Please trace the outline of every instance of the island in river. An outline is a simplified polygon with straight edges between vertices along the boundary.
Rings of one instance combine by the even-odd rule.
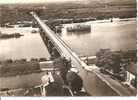
[[[0,33],[0,39],[4,39],[15,38],[19,38],[19,37],[23,36],[23,35],[19,33],[7,34]]]

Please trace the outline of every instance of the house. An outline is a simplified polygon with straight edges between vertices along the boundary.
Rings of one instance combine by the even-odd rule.
[[[126,66],[127,77],[126,82],[130,85],[136,88],[137,82],[137,64],[135,63],[131,63]]]
[[[40,86],[42,96],[57,96],[63,94],[64,94],[62,86],[64,85],[64,82],[60,75],[56,74],[58,73],[47,72],[44,76],[41,77],[42,85],[43,86]]]

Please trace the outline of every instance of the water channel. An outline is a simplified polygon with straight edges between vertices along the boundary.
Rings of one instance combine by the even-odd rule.
[[[95,55],[96,52],[100,49],[109,48],[112,50],[127,50],[136,49],[137,35],[136,28],[136,19],[133,19],[121,20],[118,19],[113,22],[108,21],[110,20],[98,21],[84,23],[87,24],[91,24],[91,32],[87,33],[69,33],[65,31],[66,27],[71,25],[72,24],[64,25],[63,32],[61,33],[61,37],[72,49],[74,51],[79,55]],[[0,60],[11,59],[18,59],[25,58],[29,59],[34,58],[40,58],[42,57],[49,58],[50,56],[39,34],[31,34],[32,28],[28,27],[29,28],[0,28],[1,33],[8,33],[8,34],[17,32],[22,34],[25,35],[19,38],[5,39],[0,39]],[[12,77],[0,78],[0,88],[3,87],[8,87],[17,88],[22,87],[35,85],[39,85],[42,74],[43,73],[34,73],[34,74],[19,76]],[[33,79],[31,82],[28,80]],[[34,29],[37,30],[39,29]],[[8,84],[11,83],[13,84]]]

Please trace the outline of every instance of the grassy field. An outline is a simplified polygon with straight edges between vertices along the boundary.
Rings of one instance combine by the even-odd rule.
[[[116,17],[125,18],[132,17],[136,17],[136,0],[85,0],[85,2],[69,2],[55,3],[37,4],[10,4],[0,5],[0,23],[10,22],[14,22],[22,20],[32,20],[32,18],[28,12],[34,10],[38,12],[39,12],[39,16],[44,19],[49,19],[68,18],[81,18],[93,17],[101,19],[103,18]],[[84,0],[80,0],[78,1],[82,1]]]

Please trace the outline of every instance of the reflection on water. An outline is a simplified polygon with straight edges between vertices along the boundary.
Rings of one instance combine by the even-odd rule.
[[[12,33],[19,33],[25,35],[19,38],[4,39],[0,39],[0,60],[9,59],[9,58],[14,59],[18,59],[25,58],[29,59],[33,57],[35,58],[35,57],[37,58],[44,57],[48,58],[49,56],[49,54],[39,34],[31,34],[31,31],[34,29],[32,28],[0,28],[0,31],[3,33],[11,34]]]
[[[90,32],[67,32],[67,35],[70,36],[75,35],[79,37],[79,36],[87,34],[90,34]]]
[[[101,21],[88,22],[87,24],[91,24],[91,33],[84,34],[82,33],[81,35],[76,33],[71,33],[71,34],[65,31],[65,29],[62,30],[64,30],[61,36],[64,41],[79,55],[95,55],[95,54],[98,50],[102,48],[104,49],[109,48],[112,50],[121,50],[136,49],[136,19],[126,19],[129,21],[123,20],[121,20],[121,21],[118,19],[114,20],[114,22],[110,22],[109,20],[102,21],[102,24]],[[66,26],[65,24],[64,26]],[[69,27],[69,24],[68,25]]]

